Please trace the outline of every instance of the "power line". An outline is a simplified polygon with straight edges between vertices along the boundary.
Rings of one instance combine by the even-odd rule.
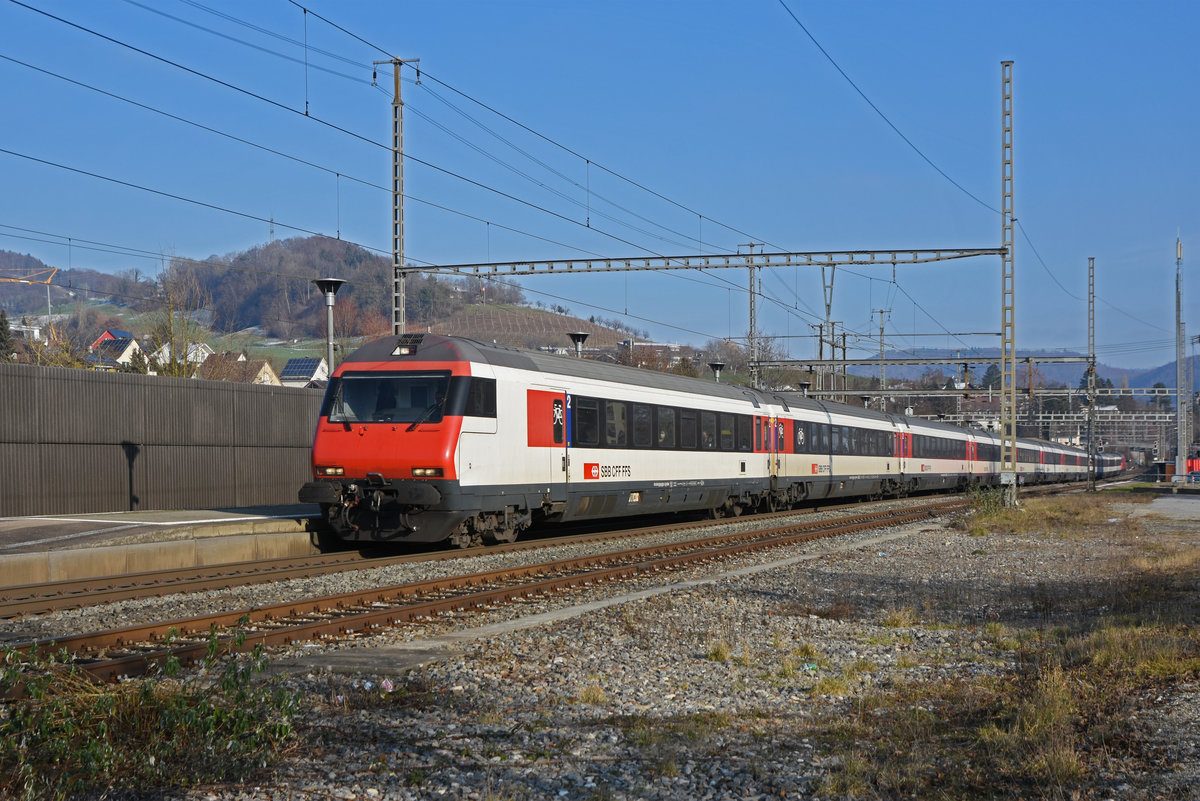
[[[366,143],[390,151],[390,147],[384,144],[320,118],[213,76],[171,60],[66,19],[29,5],[19,0],[8,0],[12,3],[71,27],[178,69],[200,78],[207,80],[277,108],[311,120]]]
[[[893,123],[849,76],[792,11],[784,0],[778,1],[786,12],[836,70],[877,115],[925,162],[950,183],[981,206],[999,215],[998,210],[972,193],[952,178],[936,164],[919,148]]]
[[[284,223],[273,219],[239,211],[215,204],[152,188],[48,160],[0,148],[0,152],[37,163],[142,191],[260,222],[276,224],[288,229],[312,235],[334,239],[338,239],[323,232]],[[362,248],[382,254],[392,252],[360,244]]]
[[[253,24],[229,14],[219,11],[194,0],[178,0],[181,2],[226,20],[308,51],[314,52],[364,70],[372,70],[372,65],[368,63],[355,61],[335,53],[292,38],[272,30]]]
[[[538,138],[595,167],[690,214],[695,215],[702,220],[706,219],[740,236],[748,237],[752,240],[765,241],[742,230],[706,216],[697,211],[581,154],[573,149],[502,112],[490,105],[443,81],[424,68],[419,71],[422,77],[432,81]],[[292,0],[287,1],[293,5],[343,33],[391,59],[397,58],[393,54],[344,27]],[[771,245],[781,250],[786,249],[776,245]]]
[[[334,169],[178,115],[26,62],[0,54],[1,59],[108,97],[245,145],[323,172],[329,175],[347,179],[367,187],[390,193],[390,188]],[[404,198],[453,214],[490,225],[524,236],[597,256],[601,255],[536,234],[473,215],[438,203],[405,193]]]
[[[212,35],[288,61],[293,63],[328,73],[342,78],[367,85],[371,82],[364,78],[359,78],[331,69],[313,64],[309,64],[305,61],[235,37],[182,18],[133,0],[123,0],[127,3],[141,9]]]
[[[954,186],[981,206],[999,215],[1001,212],[972,193],[956,181],[937,165],[896,126],[849,76],[792,11],[784,0],[779,0],[780,5],[822,54],[854,90],[887,125],[923,160],[939,174]],[[1084,300],[1067,289],[1048,267],[1023,226],[1018,223],[1024,237],[1042,267],[1058,287],[1067,295],[1078,301]],[[1168,330],[1157,325],[1147,322],[1127,313],[1105,300],[1104,302],[1115,310],[1136,321],[1159,330]]]
[[[390,147],[315,116],[310,115],[271,99],[178,63],[78,24],[28,5],[20,0],[8,0],[15,4],[90,34],[231,89],[274,106],[315,121],[365,142],[389,151]],[[405,154],[407,159],[487,191],[563,220],[595,231],[616,241],[635,247],[639,245],[597,228],[587,226],[566,216],[470,178],[417,157]],[[147,190],[215,208],[219,207],[153,190]],[[73,170],[130,186],[136,185],[78,170]],[[263,218],[222,209],[265,222],[270,222]],[[319,233],[292,226],[284,226],[307,233]],[[48,161],[44,163],[71,169]],[[366,248],[382,253],[382,249]],[[11,153],[19,156],[23,154]]]
[[[386,145],[327,121],[298,110],[279,102],[237,86],[233,84],[132,45],[29,5],[19,0],[10,0],[10,2],[84,32],[88,33],[156,60],[231,89],[276,107],[308,118],[365,142],[390,151]],[[407,159],[487,191],[492,192],[513,201],[550,215],[562,220],[597,232],[614,240],[637,248],[637,244],[600,229],[586,225],[559,213],[472,179],[414,156],[406,155]],[[268,223],[267,219],[171,194],[96,174],[48,161],[38,159],[9,151],[0,151],[37,161],[128,186],[141,189],[188,202],[224,211]],[[328,236],[326,234],[292,226],[283,226],[309,234]],[[384,253],[382,249],[363,246],[367,250]],[[626,180],[623,175],[612,173]],[[739,286],[739,291],[746,291]],[[448,86],[440,81],[441,85]]]
[[[583,206],[578,200],[554,189],[523,172],[476,145],[469,142],[464,138],[454,133],[416,108],[412,108],[411,111],[458,140],[488,158],[512,170],[517,174],[553,193],[570,203]],[[578,182],[570,178],[503,137],[497,132],[475,119],[434,92],[425,87],[430,95],[495,137],[502,142],[570,184],[580,189],[585,189]],[[133,5],[212,34],[287,60],[297,63],[305,63],[298,59],[253,44],[208,28],[143,5],[135,0],[124,0]],[[308,48],[307,44],[276,34],[258,26],[254,26],[230,15],[217,12],[191,0],[181,0],[191,5],[219,16],[231,21],[274,36],[297,46]],[[676,235],[685,237],[690,241],[695,239],[687,234],[674,230],[667,226],[655,222],[646,217],[626,208],[603,196],[587,190],[590,196],[594,196],[610,204],[628,214]],[[682,243],[667,239],[661,236],[625,223],[610,215],[602,215],[607,219],[618,224],[624,225],[630,229],[665,242],[682,246]],[[583,159],[584,157],[560,144],[501,114],[506,119],[514,124],[520,125],[524,129],[557,146],[577,157]],[[302,9],[306,14],[311,14],[347,34],[352,35],[346,29],[311,11],[293,2],[297,7]],[[670,200],[618,174],[597,164],[597,167],[613,174],[665,200]],[[454,89],[426,73],[426,76],[440,84],[461,94],[474,102],[479,102]],[[342,58],[348,63],[358,66],[366,66],[356,62]],[[319,51],[326,55],[341,58],[328,51]],[[680,205],[691,213],[698,213]],[[483,106],[495,113],[500,114],[489,107]],[[359,37],[355,36],[360,41],[367,43]],[[382,52],[386,52],[379,48],[374,48]],[[589,164],[594,163],[587,159]]]

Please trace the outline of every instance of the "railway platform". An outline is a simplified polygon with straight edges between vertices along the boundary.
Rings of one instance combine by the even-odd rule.
[[[96,575],[113,575],[187,564],[211,564],[272,556],[296,555],[317,550],[317,534],[312,522],[318,515],[318,507],[310,503],[221,509],[140,511],[24,517],[0,517],[0,587]]]

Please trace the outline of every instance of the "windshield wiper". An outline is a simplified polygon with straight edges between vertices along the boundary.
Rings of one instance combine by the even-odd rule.
[[[429,420],[433,413],[441,409],[444,402],[444,397],[443,397],[430,406],[413,422],[407,427],[406,431],[410,432],[414,430],[423,423]]]

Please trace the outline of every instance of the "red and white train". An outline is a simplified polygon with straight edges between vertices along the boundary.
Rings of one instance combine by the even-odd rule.
[[[566,521],[697,510],[729,515],[833,497],[880,497],[999,484],[1000,440],[993,434],[795,395],[772,392],[430,334],[409,334],[378,339],[356,350],[338,367],[328,386],[315,433],[312,458],[314,480],[300,488],[300,501],[320,504],[325,519],[339,537],[354,541],[472,543],[511,540],[534,521]],[[1018,440],[1018,480],[1027,484],[1085,479],[1088,458],[1082,449],[1042,441]],[[1102,453],[1098,473],[1109,476],[1124,468],[1121,456]]]

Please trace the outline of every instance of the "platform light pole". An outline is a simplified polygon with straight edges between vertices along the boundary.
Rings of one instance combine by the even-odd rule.
[[[332,378],[334,366],[333,325],[333,311],[336,293],[347,282],[342,279],[328,277],[315,279],[311,282],[324,294],[327,310],[327,326],[326,334],[328,373]]]
[[[582,347],[584,343],[589,336],[589,333],[585,332],[569,332],[568,336],[572,341],[574,345],[577,358],[582,358]]]

